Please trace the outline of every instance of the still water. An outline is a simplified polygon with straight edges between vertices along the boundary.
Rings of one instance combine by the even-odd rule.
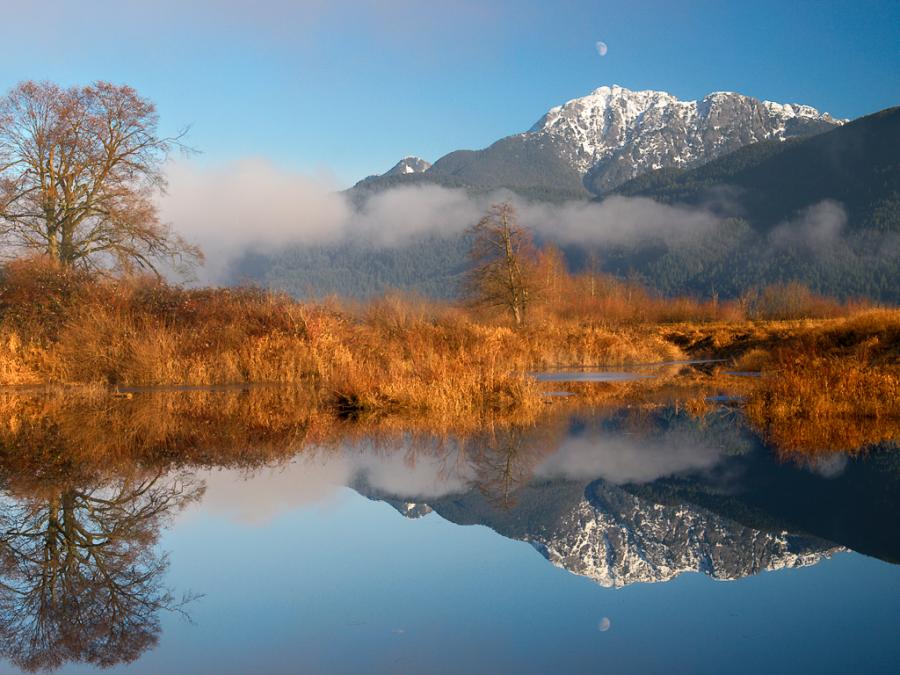
[[[235,464],[202,454],[197,430],[166,436],[166,453],[176,453],[172,438],[192,448],[192,460],[160,463],[145,456],[129,470],[74,472],[26,478],[6,467],[1,505],[0,645],[3,671],[93,672],[100,667],[137,673],[297,673],[899,672],[900,661],[900,451],[895,447],[872,448],[863,458],[829,454],[814,461],[783,457],[764,445],[735,410],[722,407],[698,419],[664,405],[651,410],[613,409],[518,427],[512,424],[457,437],[449,434],[340,432],[327,440],[307,434],[282,456]],[[71,420],[55,426],[40,422],[42,448],[63,438],[86,442]],[[242,448],[262,435],[232,428],[227,432]],[[90,423],[92,442],[121,429]],[[20,421],[13,438],[25,443]]]

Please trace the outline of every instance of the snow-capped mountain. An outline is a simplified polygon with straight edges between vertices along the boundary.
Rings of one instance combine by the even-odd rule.
[[[714,92],[699,100],[683,101],[663,91],[634,91],[616,85],[600,87],[585,97],[575,99],[549,110],[524,136],[539,142],[547,138],[561,141],[565,159],[576,171],[585,176],[595,191],[602,192],[652,169],[698,165],[754,142],[772,139],[782,140],[825,130],[842,122],[809,106],[762,101],[733,92]]]
[[[388,176],[423,173],[433,166],[428,162],[418,157],[412,156],[407,156],[402,159],[383,175]]]
[[[571,198],[607,193],[629,180],[656,168],[697,166],[754,142],[813,135],[844,123],[807,105],[774,103],[730,92],[713,92],[700,100],[683,101],[664,91],[634,91],[618,86],[605,86],[550,110],[528,131],[503,138],[483,150],[459,150],[439,158],[432,167],[419,158],[406,158],[385,174],[367,178],[356,186],[370,191],[395,186],[400,179],[433,182],[450,186],[482,189],[509,188],[541,198]]]

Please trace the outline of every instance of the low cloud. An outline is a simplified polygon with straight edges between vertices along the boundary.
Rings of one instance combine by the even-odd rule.
[[[790,249],[804,249],[818,254],[831,250],[839,240],[847,223],[848,217],[843,205],[833,200],[823,200],[800,211],[796,218],[782,223],[775,227],[770,234],[770,241],[775,248]]]
[[[199,275],[203,283],[225,282],[231,261],[248,252],[270,252],[288,246],[336,245],[344,241],[366,242],[375,247],[396,247],[408,243],[410,238],[431,234],[455,236],[477,221],[492,203],[509,199],[517,209],[520,222],[542,238],[562,244],[625,245],[656,238],[671,244],[713,228],[721,221],[711,210],[660,204],[647,198],[611,197],[600,203],[576,202],[561,204],[533,203],[504,190],[473,196],[462,190],[430,185],[401,186],[372,195],[358,208],[326,178],[287,171],[261,159],[251,159],[220,166],[201,167],[181,162],[172,164],[168,173],[170,190],[161,200],[161,215],[180,233],[203,248],[208,262]]]
[[[202,475],[206,489],[202,507],[234,522],[250,525],[265,523],[291,510],[316,504],[327,504],[346,486],[364,486],[369,490],[401,499],[420,500],[435,499],[451,494],[465,492],[474,480],[474,468],[467,463],[448,462],[446,457],[438,453],[420,452],[411,444],[397,446],[385,451],[373,447],[371,443],[363,442],[336,448],[310,448],[286,464],[261,469],[251,474],[238,470],[212,470]]]
[[[310,448],[286,463],[248,473],[241,470],[211,470],[200,475],[206,487],[202,509],[232,521],[251,526],[265,523],[295,509],[318,505],[327,506],[347,486],[365,493],[414,502],[425,502],[471,491],[478,481],[478,467],[456,448],[450,446],[437,449],[412,440],[396,442],[384,447],[362,440],[335,448]],[[670,432],[661,437],[633,437],[619,433],[590,432],[566,438],[559,448],[534,468],[535,478],[590,481],[600,478],[616,484],[645,483],[664,477],[713,469],[725,456],[724,450],[698,441],[696,437],[686,433]]]
[[[183,162],[172,163],[168,172],[169,189],[160,204],[162,218],[189,240],[200,245],[208,259],[200,278],[208,283],[221,280],[233,258],[245,251],[266,251],[294,243],[318,244],[339,241],[353,211],[347,202],[326,179],[287,171],[261,159],[249,159],[230,164],[207,168]]]
[[[472,199],[464,190],[443,188],[435,185],[397,187],[374,195],[356,212],[345,226],[345,233],[349,236],[360,236],[378,245],[389,247],[406,243],[410,237],[432,233],[441,233],[447,235],[459,234],[480,218],[488,204],[484,199]]]
[[[636,243],[650,239],[660,239],[671,244],[714,228],[721,220],[712,213],[702,208],[661,204],[648,198],[636,197],[612,196],[600,202],[572,202],[560,205],[536,204],[520,204],[520,221],[543,236],[563,244],[623,245]]]

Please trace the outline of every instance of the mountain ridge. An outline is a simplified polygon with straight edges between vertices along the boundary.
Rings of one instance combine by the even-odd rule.
[[[598,247],[586,242],[560,242],[571,270],[582,269],[592,254],[606,273],[638,279],[663,295],[694,295],[733,298],[770,284],[800,281],[816,292],[843,299],[865,297],[879,302],[900,303],[900,110],[898,106],[844,123],[820,134],[754,142],[696,167],[669,167],[647,172],[594,199],[600,201],[610,196],[638,197],[710,211],[720,222],[714,231],[666,240],[662,235]],[[432,297],[454,298],[458,279],[468,264],[467,243],[462,234],[431,231],[392,248],[357,239],[326,246],[293,246],[268,256],[246,256],[234,265],[236,279],[250,278],[305,298],[337,293],[364,298],[391,289],[420,292]],[[541,172],[548,166],[540,158],[550,150],[510,137],[507,150],[517,145],[537,152],[533,166],[524,161],[513,171],[491,179],[492,165],[469,152],[444,156],[427,172],[369,178],[347,194],[360,207],[375,193],[388,187],[435,184],[484,195],[495,191],[487,184],[505,183],[532,202],[561,203],[592,198],[579,177],[556,153],[549,181]],[[470,170],[474,159],[487,177],[474,181]],[[553,243],[552,231],[543,233]]]
[[[480,150],[457,150],[443,156],[421,174],[425,181],[449,186],[488,189],[506,188],[521,191],[549,189],[584,197],[605,193],[650,169],[698,165],[751,143],[771,139],[782,140],[819,133],[844,122],[804,104],[765,101],[733,92],[713,92],[699,100],[685,101],[663,91],[629,89],[616,85],[600,87],[588,94],[549,109],[528,131],[507,136]],[[397,182],[383,179],[398,177],[397,165],[384,174],[363,179],[353,189],[374,190],[392,187]]]
[[[805,139],[792,139],[785,143],[767,141],[744,147],[693,169],[668,168],[649,172],[622,184],[615,192],[619,195],[649,197],[659,202],[698,205],[708,201],[713,194],[727,191],[738,204],[742,216],[753,222],[758,229],[767,230],[803,208],[824,200],[838,201],[847,208],[850,228],[859,230],[864,226],[900,232],[900,217],[872,222],[873,211],[897,211],[892,205],[900,196],[900,105],[855,119],[835,129]]]

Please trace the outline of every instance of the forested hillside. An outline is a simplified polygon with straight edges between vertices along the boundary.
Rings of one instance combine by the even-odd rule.
[[[590,257],[599,261],[604,271],[635,278],[665,294],[735,297],[755,287],[795,280],[808,284],[813,290],[842,298],[864,296],[881,301],[900,303],[900,108],[890,108],[813,137],[755,143],[692,170],[664,169],[649,173],[620,186],[617,195],[648,198],[668,204],[687,204],[714,212],[720,219],[714,231],[676,237],[646,236],[626,244],[590,245],[570,242],[563,246],[570,269],[582,269]],[[458,289],[457,280],[466,263],[466,244],[459,235],[420,235],[391,248],[360,241],[313,247],[294,246],[269,256],[248,255],[235,267],[232,280],[249,279],[299,295],[343,294],[362,298],[395,287],[437,297],[452,297]],[[408,174],[361,182],[352,192],[353,201],[360,206],[376,187],[434,182],[435,174]],[[576,196],[562,187],[522,190],[528,200],[560,203]],[[473,188],[467,179],[449,172],[440,174],[440,184],[485,194],[487,186]],[[552,227],[547,227],[543,238],[554,241]]]
[[[620,274],[636,273],[664,293],[717,291],[726,295],[736,295],[751,287],[773,282],[800,280],[819,291],[843,297],[866,296],[896,303],[900,297],[900,108],[891,108],[811,138],[753,144],[693,170],[662,169],[632,180],[617,190],[620,195],[651,198],[661,202],[706,206],[730,216],[714,235],[663,247],[650,242],[634,247],[607,248],[602,255],[607,270]],[[577,246],[569,253],[577,258]]]
[[[333,294],[350,297],[363,298],[381,294],[394,289],[435,298],[453,298],[459,290],[459,279],[467,264],[468,241],[463,237],[425,236],[412,238],[407,244],[396,247],[385,247],[364,240],[328,245],[289,247],[275,254],[248,253],[237,261],[232,272],[232,282],[248,281],[288,292],[296,297],[324,297]]]

